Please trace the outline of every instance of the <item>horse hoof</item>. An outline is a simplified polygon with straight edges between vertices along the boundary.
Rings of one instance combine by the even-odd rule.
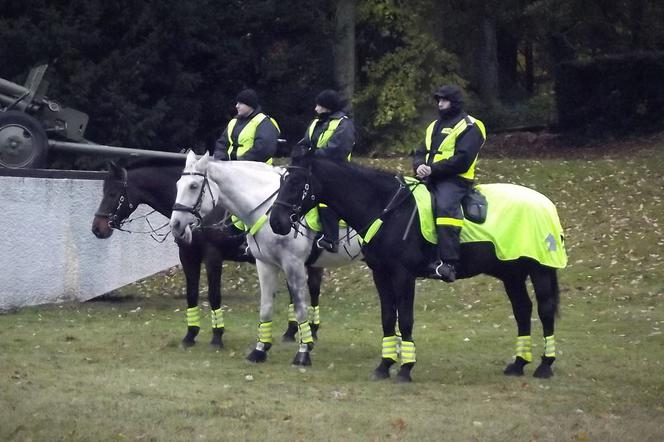
[[[190,348],[194,346],[196,342],[193,340],[182,340],[181,345],[184,349]]]
[[[510,376],[523,376],[524,374],[524,370],[522,365],[519,365],[515,363],[511,363],[506,366],[506,367],[503,372],[505,375]]]
[[[267,359],[267,353],[268,352],[255,349],[246,357],[247,361],[254,363],[262,363],[266,361]]]
[[[412,369],[413,365],[402,365],[402,366],[396,376],[395,379],[397,383],[405,383],[412,382],[412,378],[410,374],[410,373]]]
[[[222,338],[217,339],[213,337],[210,343],[209,342],[209,347],[213,350],[219,350],[224,348],[224,345],[222,340],[220,339]]]
[[[296,355],[292,363],[292,365],[297,366],[310,366],[311,364],[311,359],[310,354],[309,352],[305,352],[299,351]]]
[[[387,379],[390,377],[389,370],[384,370],[379,367],[374,370],[372,374],[371,379],[374,381],[378,381]]]
[[[403,373],[399,372],[395,377],[395,381],[398,383],[407,383],[412,382],[412,378],[409,373]]]
[[[544,364],[540,364],[532,375],[536,378],[547,379],[552,377],[553,376],[553,372],[550,365]]]

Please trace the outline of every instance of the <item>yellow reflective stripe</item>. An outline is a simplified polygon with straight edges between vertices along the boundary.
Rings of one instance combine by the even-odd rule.
[[[190,308],[189,307],[186,311],[186,315],[187,325],[189,326],[193,326],[200,327],[200,310],[198,306]]]
[[[516,342],[516,348],[515,357],[520,357],[528,362],[532,362],[532,341],[531,336],[518,336]]]
[[[323,203],[319,203],[319,207],[328,207],[327,204]]]
[[[212,328],[224,328],[224,325],[223,310],[220,308],[216,310],[211,310],[211,314]]]
[[[255,135],[258,127],[263,120],[267,118],[273,123],[279,133],[281,133],[280,128],[276,121],[263,113],[258,113],[248,122],[238,135],[238,147],[236,156],[239,159],[254,146]],[[232,132],[237,122],[237,118],[233,118],[229,123],[227,127],[227,132],[229,143],[228,152],[229,158],[233,150],[235,144],[232,138]],[[268,164],[272,164],[272,157],[265,161]]]
[[[433,159],[434,163],[451,157],[454,153],[457,137],[467,128],[468,124],[464,118],[452,128],[443,128],[440,132],[448,134],[444,139],[439,147],[437,152]],[[433,134],[433,129],[437,120],[434,120],[427,128],[425,135],[425,144],[427,151],[424,161],[428,162],[430,156]],[[474,179],[475,173],[475,169],[478,159],[477,155],[467,171],[458,175],[468,179]],[[484,140],[486,139],[486,130],[484,124],[479,120],[471,116],[467,117],[477,126],[481,133]]]
[[[552,336],[544,337],[544,356],[549,357],[555,357],[556,350],[555,345],[555,339],[554,335],[550,335]]]
[[[436,225],[448,225],[452,226],[463,227],[463,221],[464,220],[460,219],[445,217],[437,217],[436,220]]]
[[[303,322],[298,324],[299,334],[300,343],[313,343],[313,340],[310,325],[308,321]]]
[[[254,235],[261,229],[268,219],[267,215],[265,214],[259,218],[256,222],[249,230],[249,234]]]
[[[401,352],[402,364],[411,363],[416,363],[416,353],[415,346],[414,342],[410,341],[401,341]]]
[[[379,218],[374,221],[368,229],[366,234],[363,239],[364,243],[368,243],[376,234],[382,225],[383,221]]]
[[[398,344],[399,338],[396,336],[390,336],[386,337],[383,337],[382,344],[382,358],[387,359],[391,359],[396,362],[398,358]]]
[[[289,322],[293,322],[296,321],[296,317],[294,305],[292,303],[288,305],[288,320]]]
[[[272,343],[272,321],[268,322],[260,322],[258,325],[258,341],[265,343]]]
[[[309,308],[309,312],[310,322],[316,325],[320,325],[320,307],[318,306],[310,306]]]

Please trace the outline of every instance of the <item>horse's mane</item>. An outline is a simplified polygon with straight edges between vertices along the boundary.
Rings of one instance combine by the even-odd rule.
[[[154,167],[158,168],[165,167],[184,167],[185,162],[185,158],[155,158],[148,157],[144,158],[140,158],[132,160],[125,165],[125,169],[130,170],[141,168]]]
[[[314,158],[314,161],[326,162],[330,164],[334,164],[343,169],[348,169],[354,172],[357,172],[367,179],[372,180],[383,180],[390,183],[394,182],[395,177],[402,174],[396,172],[363,165],[357,163],[349,162],[340,163],[335,161],[323,158]]]

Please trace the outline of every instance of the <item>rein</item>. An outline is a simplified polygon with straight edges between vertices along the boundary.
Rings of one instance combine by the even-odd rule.
[[[168,221],[155,229],[150,222],[148,216],[156,212],[156,210],[153,210],[147,214],[132,218],[119,220],[119,213],[125,203],[127,203],[131,214],[136,207],[130,200],[128,194],[128,174],[126,169],[122,168],[123,176],[121,181],[123,189],[115,209],[111,212],[103,212],[97,211],[95,215],[103,218],[107,218],[109,227],[115,230],[130,233],[150,234],[151,238],[157,242],[163,243],[170,233],[170,229],[166,234],[159,232],[168,226]],[[149,231],[134,231],[122,228],[125,224],[129,224],[144,217],[150,229]]]
[[[278,204],[286,207],[291,210],[290,219],[291,225],[295,231],[295,235],[300,234],[309,237],[298,228],[300,226],[308,230],[307,227],[301,220],[303,218],[302,211],[303,204],[307,198],[316,199],[316,196],[311,191],[311,186],[309,182],[311,177],[311,169],[306,167],[298,166],[289,166],[288,169],[298,169],[306,171],[306,179],[299,205],[297,204],[291,204],[277,199],[274,204]],[[398,187],[386,206],[382,211],[379,217],[371,221],[363,229],[356,229],[354,235],[348,235],[347,242],[355,237],[360,235],[360,232],[367,231],[377,222],[394,210],[406,202],[409,195],[412,195],[412,190],[402,198],[398,200],[399,196],[403,190],[409,187],[405,183],[405,181],[401,175],[394,176],[398,183]],[[405,237],[412,223],[408,223],[404,237]],[[285,175],[281,178],[285,181]]]

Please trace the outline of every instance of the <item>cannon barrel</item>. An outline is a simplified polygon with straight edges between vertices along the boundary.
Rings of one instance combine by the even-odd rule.
[[[145,150],[132,148],[94,144],[78,143],[49,140],[48,144],[51,148],[63,151],[94,155],[118,156],[133,157],[146,157],[168,159],[186,159],[186,154],[182,153],[169,152],[150,150]]]
[[[1,78],[0,79],[0,93],[5,94],[12,96],[15,96],[14,100],[20,97],[29,93],[28,89],[22,86]]]

